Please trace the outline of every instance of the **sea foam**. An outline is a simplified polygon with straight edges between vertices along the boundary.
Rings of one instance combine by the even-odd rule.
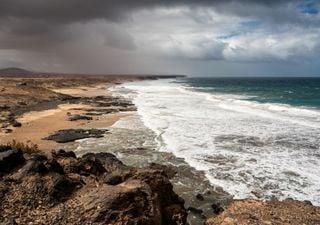
[[[159,147],[158,151],[169,151],[182,158],[196,169],[205,171],[207,177],[214,186],[219,186],[237,198],[244,198],[251,197],[268,199],[275,197],[282,199],[289,197],[301,200],[309,200],[320,206],[320,162],[320,138],[320,112],[316,110],[289,106],[284,104],[262,103],[247,100],[246,96],[220,93],[208,93],[200,92],[171,80],[157,80],[126,83],[116,88],[119,94],[132,98],[145,125],[154,131]]]

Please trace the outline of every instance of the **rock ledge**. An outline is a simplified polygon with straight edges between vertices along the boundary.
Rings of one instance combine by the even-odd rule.
[[[105,224],[128,225],[134,224],[153,225],[185,225],[187,213],[184,207],[184,201],[174,193],[169,178],[164,169],[160,169],[154,166],[139,169],[126,166],[113,155],[108,153],[87,154],[79,158],[72,152],[63,151],[53,152],[50,158],[40,154],[24,154],[20,151],[11,149],[5,146],[0,146],[0,162],[1,168],[9,168],[0,172],[0,224]]]

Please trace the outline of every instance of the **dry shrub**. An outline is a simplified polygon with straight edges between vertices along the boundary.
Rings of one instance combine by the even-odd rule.
[[[13,149],[17,150],[21,150],[22,152],[30,154],[35,153],[40,153],[41,151],[39,149],[37,144],[30,144],[30,145],[20,142],[15,141],[17,140],[13,140],[7,143],[7,145],[11,147]]]

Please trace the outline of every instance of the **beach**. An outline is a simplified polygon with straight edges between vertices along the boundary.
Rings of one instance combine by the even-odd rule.
[[[143,76],[121,76],[120,78],[112,76],[105,77],[89,76],[78,79],[71,75],[69,79],[58,75],[46,77],[48,75],[38,75],[35,77],[20,78],[12,77],[6,77],[0,78],[0,82],[1,96],[0,94],[2,128],[0,134],[0,143],[5,144],[13,140],[31,145],[37,145],[39,148],[48,153],[52,150],[62,148],[67,148],[66,144],[60,144],[42,139],[59,130],[74,129],[96,129],[109,127],[125,114],[115,110],[110,113],[103,113],[103,106],[99,112],[94,111],[100,99],[93,99],[98,96],[103,96],[112,98],[108,88],[117,83],[138,79],[143,79]],[[69,117],[75,115],[83,115],[90,114],[86,119],[75,119],[71,121]],[[67,145],[76,145],[71,148],[77,147],[75,142]]]
[[[59,144],[51,141],[43,140],[43,138],[59,130],[68,129],[79,129],[102,128],[109,127],[121,117],[125,116],[120,113],[116,113],[108,115],[102,115],[92,116],[92,120],[84,121],[85,120],[71,121],[68,120],[68,113],[75,114],[83,114],[86,110],[94,108],[88,104],[78,104],[68,103],[66,104],[59,104],[55,109],[48,109],[41,111],[35,111],[27,112],[18,117],[16,120],[22,124],[21,128],[15,129],[11,133],[3,134],[2,132],[1,143],[4,144],[13,140],[20,142],[24,142],[37,145],[44,151],[49,152],[52,150],[66,147],[65,145]],[[93,97],[101,95],[108,95],[107,89],[109,85],[102,86],[101,84],[94,87],[84,87],[65,89],[60,90],[55,88],[55,92],[59,93],[68,94],[79,97]]]

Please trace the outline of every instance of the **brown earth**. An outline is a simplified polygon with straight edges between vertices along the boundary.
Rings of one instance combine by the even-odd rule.
[[[313,206],[310,202],[304,202],[287,199],[288,200],[281,201],[273,200],[275,201],[270,201],[252,200],[249,199],[245,200],[236,200],[222,213],[218,216],[207,221],[206,225],[320,225],[320,207]]]

